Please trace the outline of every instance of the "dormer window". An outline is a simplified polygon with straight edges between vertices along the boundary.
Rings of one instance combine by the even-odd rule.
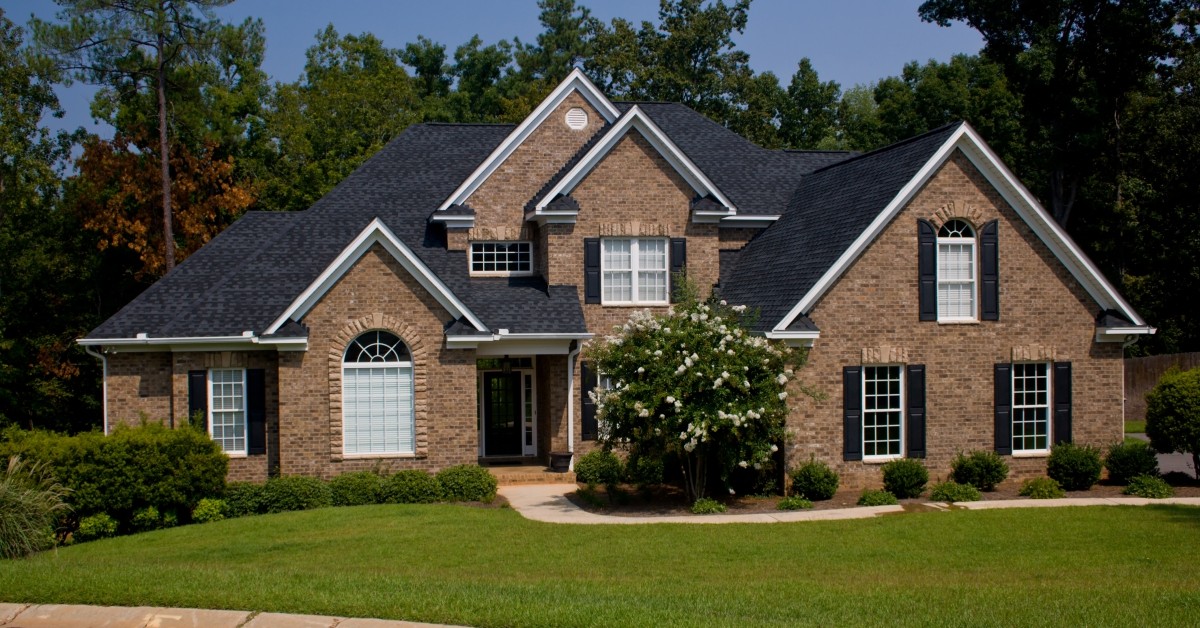
[[[975,235],[974,229],[964,221],[955,219],[947,222],[940,227],[937,239],[937,264],[938,320],[945,321],[976,320],[976,281],[977,273]]]
[[[472,242],[470,257],[470,274],[474,276],[517,276],[533,274],[532,261],[532,243],[527,241],[517,241],[513,242]]]

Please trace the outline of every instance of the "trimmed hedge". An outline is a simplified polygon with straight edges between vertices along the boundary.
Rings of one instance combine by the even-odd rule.
[[[825,463],[811,458],[810,461],[793,469],[790,473],[791,481],[791,494],[811,500],[829,500],[835,495],[840,482],[838,474]]]
[[[343,474],[335,477],[328,482],[331,493],[331,502],[333,506],[348,506],[367,505],[381,503],[383,499],[383,486],[384,478],[372,471],[357,471]]]
[[[328,484],[319,478],[304,476],[285,476],[270,479],[263,487],[262,496],[265,512],[272,513],[314,509],[332,506],[332,496]]]
[[[485,469],[476,465],[465,464],[445,468],[437,474],[436,478],[440,485],[443,499],[450,501],[476,501],[490,503],[495,497],[497,489],[497,479]]]
[[[619,458],[610,451],[602,449],[596,449],[581,457],[575,465],[576,479],[592,488],[598,485],[615,486],[620,482],[624,474],[623,464]]]
[[[229,482],[224,492],[225,514],[232,518],[266,513],[266,504],[264,494],[264,485],[251,482]]]
[[[442,488],[437,478],[425,471],[416,469],[399,471],[385,480],[382,489],[383,501],[387,503],[413,504],[418,503],[434,503],[442,500]]]

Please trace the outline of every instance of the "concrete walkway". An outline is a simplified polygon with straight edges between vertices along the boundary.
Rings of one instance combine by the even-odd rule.
[[[121,607],[74,605],[26,605],[0,602],[0,627],[7,628],[185,628],[436,628],[442,625],[372,619],[362,619],[239,611],[145,607]]]
[[[505,497],[513,508],[528,519],[551,523],[588,524],[636,524],[669,523],[718,524],[729,523],[771,523],[872,518],[881,515],[900,513],[914,509],[914,505],[904,505],[818,510],[781,511],[743,514],[641,516],[617,516],[587,512],[565,497],[579,487],[574,484],[556,484],[552,485],[524,485],[499,487],[499,493]],[[1114,498],[1072,498],[1037,500],[1030,499],[964,502],[951,505],[935,502],[915,505],[920,510],[946,511],[953,509],[981,510],[1003,508],[1035,508],[1077,506],[1170,504],[1200,506],[1200,497],[1163,499],[1157,500],[1133,497]]]

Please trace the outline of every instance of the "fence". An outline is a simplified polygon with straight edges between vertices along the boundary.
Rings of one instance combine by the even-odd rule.
[[[1200,366],[1200,352],[1193,352],[1124,359],[1124,368],[1125,420],[1144,420],[1146,408],[1145,396],[1157,383],[1162,374],[1174,365],[1186,370]]]

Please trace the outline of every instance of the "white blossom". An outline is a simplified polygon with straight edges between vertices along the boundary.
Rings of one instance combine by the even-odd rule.
[[[786,391],[785,391],[778,393],[778,399],[783,400],[787,398],[788,394]]]

